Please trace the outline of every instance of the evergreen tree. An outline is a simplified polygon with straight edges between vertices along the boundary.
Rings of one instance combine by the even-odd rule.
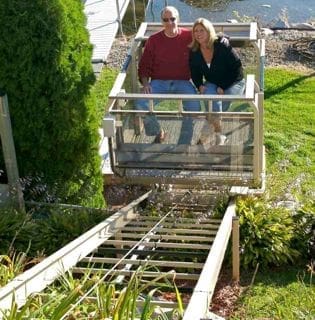
[[[102,179],[98,149],[99,138],[98,131],[100,116],[96,109],[95,99],[90,92],[95,80],[91,64],[92,48],[85,25],[86,21],[81,0],[0,0],[0,14],[1,18],[0,29],[1,38],[0,45],[0,87],[7,93],[10,111],[19,171],[25,186],[25,194],[33,199],[63,202],[99,207],[104,205]]]

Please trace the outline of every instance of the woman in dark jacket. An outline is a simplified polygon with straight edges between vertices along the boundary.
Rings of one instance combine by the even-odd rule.
[[[193,40],[190,46],[191,50],[190,57],[190,68],[192,80],[198,90],[202,94],[231,94],[236,95],[243,94],[245,86],[242,64],[236,51],[231,46],[229,42],[220,42],[218,38],[211,22],[203,18],[199,18],[194,23],[192,31],[192,36]],[[230,105],[230,101],[213,101],[212,111],[227,111]]]

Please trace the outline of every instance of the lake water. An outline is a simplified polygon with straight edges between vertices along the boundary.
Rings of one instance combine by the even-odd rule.
[[[174,6],[180,11],[181,21],[192,22],[199,17],[204,17],[209,19],[214,22],[224,22],[230,19],[234,19],[241,20],[233,12],[237,12],[240,17],[247,16],[253,18],[264,26],[272,26],[284,15],[289,23],[298,23],[315,21],[315,0],[243,0],[239,1],[215,0],[211,1],[177,0],[166,1],[162,0],[149,0],[146,13],[146,21],[151,22],[160,22],[160,11],[166,4]]]

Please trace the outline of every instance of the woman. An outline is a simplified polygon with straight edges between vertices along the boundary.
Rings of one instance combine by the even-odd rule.
[[[190,46],[191,50],[190,57],[190,68],[192,80],[198,90],[202,94],[232,94],[234,95],[243,94],[245,86],[242,64],[236,51],[231,46],[229,42],[223,42],[218,39],[214,28],[211,22],[203,18],[199,18],[194,23],[192,31],[192,42]],[[213,101],[213,111],[227,111],[230,105],[230,101]]]

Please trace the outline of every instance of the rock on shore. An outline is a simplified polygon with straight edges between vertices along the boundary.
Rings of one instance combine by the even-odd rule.
[[[315,30],[283,29],[279,30],[263,29],[265,41],[265,54],[266,58],[265,63],[265,67],[284,66],[298,70],[309,71],[315,71]],[[113,68],[121,68],[129,50],[133,36],[117,37],[114,42],[106,63],[107,66]]]

